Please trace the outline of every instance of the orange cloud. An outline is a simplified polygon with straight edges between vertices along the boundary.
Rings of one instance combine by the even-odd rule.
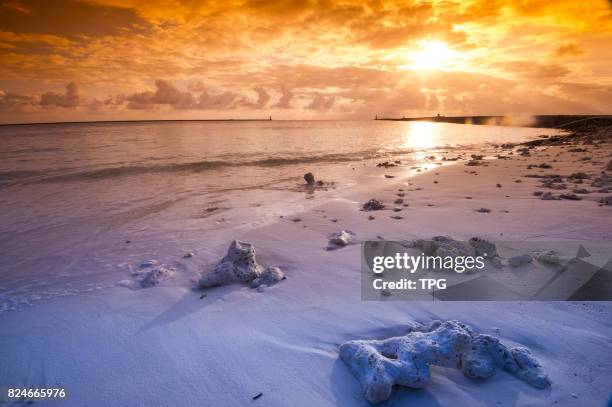
[[[570,44],[565,44],[558,46],[555,50],[555,55],[561,57],[572,56],[582,55],[585,52],[575,44],[573,43],[568,43]]]
[[[77,85],[72,82],[66,86],[66,90],[64,93],[48,92],[42,94],[40,101],[40,106],[48,106],[65,107],[70,108],[79,106],[82,99],[82,96]]]
[[[55,115],[58,119],[95,114],[97,118],[158,117],[165,114],[186,117],[218,116],[232,110],[238,115],[254,111],[263,116],[272,113],[290,118],[323,113],[326,118],[370,117],[382,110],[392,114],[426,114],[436,110],[477,113],[485,109],[492,113],[522,112],[539,113],[538,109],[550,109],[560,113],[601,112],[605,92],[612,84],[612,70],[609,66],[612,25],[610,3],[604,0],[572,1],[433,0],[429,1],[355,0],[234,0],[201,2],[193,0],[67,0],[65,9],[44,0],[0,1],[0,86],[4,102],[0,106],[0,121],[12,121],[16,111],[27,109],[32,118]],[[411,54],[436,58],[435,52],[416,52],[423,43],[443,43],[454,55],[452,63],[420,63],[411,60]],[[69,82],[78,83],[78,102],[61,89]],[[40,97],[40,88],[50,93],[45,104],[26,102]],[[505,100],[510,93],[515,101]],[[418,73],[415,66],[426,67]]]

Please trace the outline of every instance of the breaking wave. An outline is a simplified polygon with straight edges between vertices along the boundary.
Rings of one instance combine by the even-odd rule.
[[[163,163],[144,165],[128,165],[93,169],[82,171],[72,171],[67,173],[61,170],[17,171],[0,172],[0,180],[4,186],[22,184],[80,181],[96,180],[152,173],[187,172],[201,172],[232,167],[272,167],[329,162],[349,162],[389,155],[378,150],[346,154],[329,154],[310,156],[284,157],[270,157],[257,160],[208,160],[180,163]]]

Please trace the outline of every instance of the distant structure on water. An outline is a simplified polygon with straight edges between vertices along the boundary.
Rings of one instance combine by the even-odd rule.
[[[512,126],[532,127],[555,128],[562,128],[570,130],[577,128],[582,128],[586,125],[608,126],[612,126],[612,115],[530,115],[488,116],[444,116],[439,113],[435,116],[425,117],[413,117],[389,118],[376,116],[375,120],[396,121],[423,121],[462,124],[483,125]]]

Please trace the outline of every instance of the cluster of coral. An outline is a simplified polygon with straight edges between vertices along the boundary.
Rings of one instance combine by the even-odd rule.
[[[381,403],[390,397],[394,384],[414,388],[424,388],[430,380],[430,365],[449,367],[459,367],[467,377],[482,379],[491,377],[497,368],[502,368],[531,385],[540,389],[550,386],[550,380],[540,364],[526,347],[508,347],[493,336],[477,333],[469,325],[456,321],[434,321],[428,326],[419,325],[411,327],[407,335],[383,340],[355,340],[344,343],[340,348],[340,356],[361,383],[365,397],[370,403]]]

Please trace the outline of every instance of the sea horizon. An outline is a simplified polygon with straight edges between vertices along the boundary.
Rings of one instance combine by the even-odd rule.
[[[306,119],[244,118],[225,118],[179,119],[135,119],[113,120],[114,119],[100,120],[66,121],[55,121],[0,123],[0,126],[42,125],[69,124],[123,123],[154,122],[235,122],[282,121],[363,121],[412,121],[441,118],[499,117],[560,117],[558,118],[569,117],[596,118],[607,118],[612,117],[612,114],[514,114],[502,115],[504,114],[490,115],[483,115],[424,116],[391,118],[379,118],[375,117],[370,119],[362,118],[314,119],[310,118]],[[516,127],[533,127],[528,125],[516,125]],[[508,126],[507,124],[487,124],[490,125],[497,125]],[[458,124],[475,124],[473,123],[455,123]]]

